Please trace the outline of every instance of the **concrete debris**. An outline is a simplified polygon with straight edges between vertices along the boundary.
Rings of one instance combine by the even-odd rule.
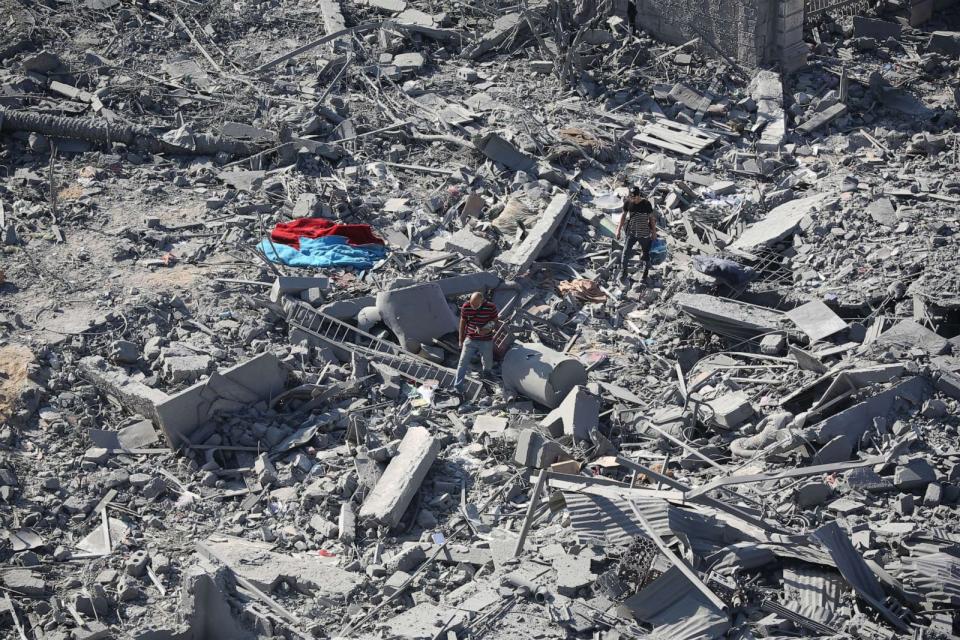
[[[5,3],[0,72],[0,615],[0,638],[182,640],[349,638],[946,638],[960,635],[960,347],[959,8],[947,2],[723,4],[627,2],[440,3],[422,0],[165,2],[84,1],[77,3]],[[476,340],[490,307],[468,310],[474,293],[498,308],[490,342],[478,346],[490,371],[458,381],[460,315]],[[646,199],[656,233],[646,250]]]
[[[440,450],[440,444],[424,427],[414,427],[409,429],[400,444],[398,454],[391,461],[373,490],[364,501],[358,514],[361,519],[367,519],[391,527],[396,526],[414,497]]]

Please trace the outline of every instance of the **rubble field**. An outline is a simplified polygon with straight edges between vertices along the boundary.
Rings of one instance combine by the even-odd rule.
[[[707,35],[677,45],[656,41],[634,22],[633,3],[586,0],[439,2],[420,0],[0,0],[0,579],[0,637],[21,640],[211,640],[341,638],[410,640],[845,637],[871,639],[960,637],[960,127],[960,6],[947,6],[913,27],[902,1],[807,21],[808,63],[793,74],[751,68],[715,52]],[[498,307],[492,372],[475,365],[462,391],[454,389],[460,307],[477,290]],[[638,251],[623,271],[618,224],[631,186],[654,203],[658,230],[648,279]]]

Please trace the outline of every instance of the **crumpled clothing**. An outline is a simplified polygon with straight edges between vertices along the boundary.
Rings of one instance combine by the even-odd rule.
[[[346,237],[340,236],[326,236],[318,238],[300,238],[299,248],[263,239],[258,247],[270,261],[290,266],[319,268],[340,267],[352,267],[362,271],[372,268],[376,262],[386,256],[387,248],[377,244],[350,246]]]
[[[370,225],[364,224],[339,224],[323,218],[302,218],[284,223],[277,223],[271,233],[271,238],[274,243],[280,243],[298,248],[302,238],[316,238],[328,236],[341,236],[348,239],[350,245],[365,245],[369,244],[384,245],[384,241],[375,235]]]
[[[755,277],[756,273],[752,268],[742,265],[732,260],[704,255],[698,255],[693,258],[693,263],[695,270],[735,288],[745,285]]]
[[[581,300],[600,303],[605,302],[606,296],[595,282],[588,279],[574,279],[558,283],[557,288],[560,293],[564,295],[568,293]]]

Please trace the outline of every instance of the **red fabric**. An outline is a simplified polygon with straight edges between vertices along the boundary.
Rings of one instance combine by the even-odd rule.
[[[350,245],[374,244],[384,245],[384,241],[374,234],[370,225],[362,224],[338,224],[326,219],[318,218],[301,218],[285,223],[278,223],[271,232],[272,241],[291,246],[299,249],[300,237],[315,238],[326,236],[343,236],[347,238]]]

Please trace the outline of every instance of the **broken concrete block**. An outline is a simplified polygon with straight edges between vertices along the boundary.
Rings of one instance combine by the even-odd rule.
[[[913,514],[915,506],[914,496],[910,493],[900,494],[894,504],[894,508],[899,515],[903,516],[908,516]]]
[[[579,474],[581,467],[580,461],[572,460],[567,461],[559,462],[550,465],[549,470],[554,473],[571,474]]]
[[[213,362],[210,356],[203,354],[180,355],[172,356],[165,354],[162,356],[162,372],[165,378],[173,383],[192,383],[208,372]]]
[[[802,331],[807,335],[812,343],[830,336],[847,328],[847,323],[822,302],[818,300],[813,300],[786,312],[787,317]]]
[[[112,361],[124,364],[132,364],[137,362],[140,357],[140,350],[136,344],[132,342],[124,340],[118,340],[110,344],[110,358]]]
[[[7,589],[31,598],[42,598],[46,594],[47,586],[43,579],[28,569],[8,569],[0,573],[0,581]]]
[[[539,344],[517,342],[505,355],[502,364],[502,371],[504,386],[514,390],[551,409],[558,407],[560,403],[575,386],[587,384],[586,367],[577,359]]]
[[[416,544],[404,548],[387,560],[386,565],[387,570],[392,572],[399,571],[408,573],[417,569],[426,559],[426,553],[420,544]]]
[[[820,482],[809,482],[796,488],[795,493],[795,499],[799,507],[806,509],[810,508],[823,504],[832,494],[832,490],[826,483]]]
[[[929,462],[921,458],[914,458],[905,465],[897,467],[894,476],[894,485],[901,491],[911,491],[922,489],[930,483],[936,481],[936,471]]]
[[[215,640],[251,640],[256,634],[243,629],[230,607],[227,597],[234,595],[231,585],[234,579],[227,567],[220,567],[208,572],[205,568],[195,565],[185,569],[177,610],[178,617],[182,619],[183,632],[187,638]]]
[[[461,229],[445,240],[444,246],[445,250],[454,252],[467,257],[473,258],[478,265],[484,266],[488,263],[496,248],[495,244],[485,238],[475,235],[467,229]]]
[[[888,198],[879,198],[867,206],[867,212],[876,223],[892,228],[896,226],[898,222],[895,208],[892,201]]]
[[[270,459],[268,453],[265,452],[258,455],[254,462],[254,472],[257,476],[258,480],[261,484],[271,484],[276,483],[278,475],[276,467]]]
[[[125,570],[128,575],[138,578],[144,576],[147,572],[147,567],[150,561],[150,556],[145,550],[137,550],[130,554],[125,563]]]
[[[401,71],[421,71],[425,64],[425,58],[420,52],[409,52],[398,54],[393,58],[392,63],[395,67]]]
[[[317,195],[312,193],[304,193],[299,195],[297,200],[292,210],[291,216],[294,218],[323,217],[330,214],[330,207],[325,203],[323,203]]]
[[[786,350],[787,344],[786,338],[783,334],[775,333],[763,337],[760,344],[761,352],[766,355],[779,356]]]
[[[518,438],[514,456],[514,460],[517,464],[538,469],[547,469],[552,465],[562,461],[572,460],[572,456],[564,450],[560,444],[549,439],[535,430],[527,429],[521,432]]]
[[[341,505],[337,527],[338,533],[338,539],[345,544],[352,544],[356,537],[356,516],[351,502],[343,502]]]
[[[411,427],[401,441],[398,455],[394,457],[372,491],[364,501],[359,514],[361,519],[370,520],[389,527],[395,527],[418,490],[441,448],[440,444],[424,427]]]
[[[484,155],[491,160],[515,171],[532,172],[536,166],[536,162],[533,158],[519,150],[517,147],[495,132],[490,132],[481,139],[477,146]]]
[[[440,287],[434,282],[378,292],[376,299],[376,306],[383,322],[396,336],[405,349],[414,353],[418,351],[422,343],[429,343],[434,339],[457,330],[457,319],[446,300]]]
[[[338,525],[328,520],[319,514],[315,514],[311,519],[309,524],[310,528],[317,532],[325,538],[330,539],[338,537]]]
[[[918,349],[925,351],[931,356],[946,353],[949,348],[948,341],[934,332],[912,320],[903,320],[898,323],[883,333],[876,339],[875,343],[883,346],[898,347],[905,350]]]
[[[854,37],[872,38],[883,41],[889,38],[899,38],[901,34],[901,26],[899,23],[882,20],[874,19],[862,16],[854,16],[853,21]]]
[[[824,445],[821,448],[814,457],[813,464],[817,465],[844,462],[849,460],[853,452],[853,443],[848,436],[842,434],[834,437]]]
[[[509,421],[505,418],[501,417],[485,415],[478,415],[474,421],[471,430],[474,434],[488,434],[492,436],[498,436],[502,435],[509,425]]]
[[[948,412],[948,408],[945,402],[938,398],[933,398],[924,402],[921,412],[921,415],[926,418],[938,418],[946,416]]]
[[[932,482],[927,485],[923,500],[923,505],[926,507],[936,507],[941,504],[943,496],[943,488],[941,484],[936,482]]]
[[[122,369],[109,365],[105,359],[99,356],[82,358],[79,363],[80,374],[93,383],[96,388],[117,400],[132,413],[148,417],[156,417],[156,406],[169,400],[169,396],[161,391],[132,380]]]
[[[706,403],[713,412],[713,419],[722,427],[728,430],[734,429],[753,416],[754,410],[746,393],[741,391],[727,393]]]
[[[577,596],[580,591],[592,583],[596,578],[591,571],[591,558],[582,555],[572,556],[564,554],[553,559],[552,565],[557,574],[556,581],[557,592],[561,595],[571,598]]]
[[[955,58],[960,57],[960,31],[935,31],[931,33],[927,48],[927,52],[934,52]]]
[[[574,441],[590,441],[592,432],[597,426],[599,419],[600,399],[590,394],[584,386],[576,386],[567,395],[559,406],[548,414],[540,424],[555,438],[564,435],[574,436]]]
[[[270,292],[270,301],[277,303],[285,294],[291,294],[296,295],[307,289],[316,288],[325,290],[329,288],[329,279],[325,277],[302,277],[280,276],[275,279]]]

